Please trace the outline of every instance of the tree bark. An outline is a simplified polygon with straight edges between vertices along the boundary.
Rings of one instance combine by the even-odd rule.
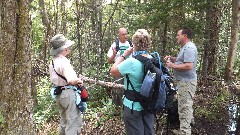
[[[206,7],[206,18],[205,35],[205,39],[203,56],[202,71],[202,77],[206,79],[207,75],[216,75],[217,63],[217,54],[219,37],[219,33],[220,29],[219,25],[220,15],[220,10],[218,6],[218,4],[219,4],[217,0],[207,0],[209,7]]]
[[[233,72],[234,63],[236,55],[238,39],[239,39],[238,34],[239,21],[240,9],[240,4],[239,0],[232,0],[232,18],[231,35],[231,41],[229,49],[227,62],[225,68],[225,79],[226,81],[230,81],[231,80],[231,76]]]
[[[35,133],[33,117],[33,103],[31,95],[31,57],[30,34],[29,5],[28,0],[12,0],[4,1],[2,0],[0,5],[2,5],[1,21],[1,34],[2,32],[1,41],[1,52],[0,59],[1,67],[0,65],[1,77],[0,81],[1,87],[1,110],[3,114],[3,122],[1,125],[0,134],[13,135],[21,134],[24,135],[34,135]]]

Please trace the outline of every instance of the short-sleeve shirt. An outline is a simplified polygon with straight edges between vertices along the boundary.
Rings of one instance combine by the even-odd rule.
[[[50,79],[53,84],[59,86],[63,86],[69,84],[67,83],[73,80],[77,79],[77,75],[72,66],[70,63],[70,60],[69,60],[64,56],[60,54],[58,56],[53,58],[54,66],[54,68],[53,70],[53,68],[52,61],[49,66]],[[57,71],[58,75],[59,74],[63,76],[67,79],[67,82],[56,74]],[[56,71],[55,73],[54,69],[55,69]]]
[[[142,85],[142,81],[144,74],[144,67],[142,63],[136,59],[131,57],[132,58],[128,58],[122,62],[117,66],[119,71],[124,78],[124,89],[127,90],[127,81],[126,74],[128,74],[129,79],[133,85],[134,89],[138,92],[140,92],[140,89]],[[123,100],[123,104],[127,107],[134,110],[139,111],[143,110],[143,109],[139,102],[135,102],[133,103],[133,101],[129,100],[125,97]],[[133,89],[129,83],[128,89],[130,90],[134,90]],[[133,108],[132,109],[132,104],[133,104]]]
[[[194,43],[192,42],[188,42],[181,48],[176,60],[175,64],[182,64],[188,62],[192,62],[193,64],[193,68],[190,70],[183,71],[177,70],[173,70],[174,72],[175,79],[181,81],[190,81],[197,80],[196,68],[197,60],[197,49]]]
[[[117,58],[124,53],[124,51],[130,47],[130,45],[128,41],[124,42],[126,43],[121,43],[119,40],[119,48],[120,48],[116,55],[116,56],[114,60],[115,62]],[[113,50],[111,49],[116,47],[116,43],[114,42],[109,49],[107,54],[108,58],[112,56],[113,54]]]

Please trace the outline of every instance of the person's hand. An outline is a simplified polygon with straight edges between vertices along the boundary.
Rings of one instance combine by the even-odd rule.
[[[122,55],[126,57],[130,55],[133,51],[133,47],[128,47],[130,48],[126,49]]]
[[[171,57],[172,56],[165,56],[164,59],[165,62],[170,62],[171,60],[170,61]]]
[[[79,87],[83,85],[83,80],[80,78],[77,79],[77,84]]]
[[[116,47],[112,47],[113,55],[116,56],[117,52]]]
[[[174,66],[175,64],[170,61],[171,62],[168,62],[166,63],[168,68],[174,68]]]

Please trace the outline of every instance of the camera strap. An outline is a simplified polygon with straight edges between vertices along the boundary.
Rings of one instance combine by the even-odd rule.
[[[61,74],[57,73],[54,67],[54,63],[52,59],[52,62],[53,68],[57,75],[67,82],[67,79],[63,76]]]

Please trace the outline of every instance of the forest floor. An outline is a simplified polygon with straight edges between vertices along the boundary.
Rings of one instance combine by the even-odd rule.
[[[228,135],[229,118],[228,111],[229,99],[233,96],[240,97],[240,84],[239,82],[232,85],[227,85],[219,81],[211,84],[198,86],[198,88],[194,102],[194,106],[195,110],[194,114],[195,118],[195,123],[192,129],[192,135]],[[123,121],[121,116],[117,116],[111,115],[113,116],[107,118],[103,117],[104,113],[99,112],[97,117],[90,119],[85,119],[85,120],[81,135],[125,135],[125,129]],[[166,135],[166,127],[165,120],[166,114],[161,119],[156,132],[157,135]],[[57,130],[58,120],[55,120],[48,123],[52,123],[48,126]],[[48,134],[51,129],[47,128],[43,128],[45,129],[39,134]],[[229,92],[227,99],[222,94],[226,92]],[[172,135],[171,131],[169,131],[169,135]]]

